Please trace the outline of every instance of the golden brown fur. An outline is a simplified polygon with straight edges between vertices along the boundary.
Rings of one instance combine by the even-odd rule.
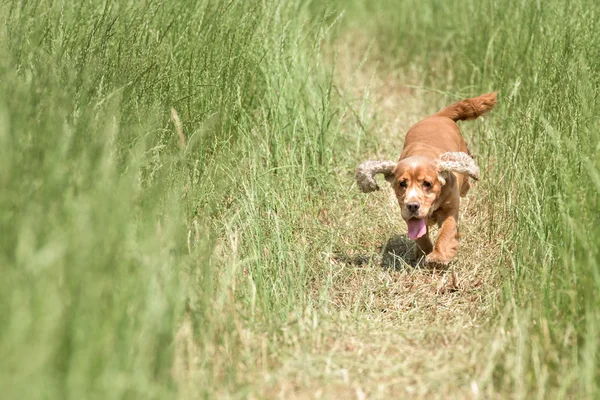
[[[429,263],[447,264],[458,252],[458,231],[457,227],[460,196],[464,197],[470,188],[469,177],[459,173],[439,170],[438,161],[443,153],[458,152],[469,154],[468,148],[455,121],[474,119],[493,108],[496,102],[496,92],[456,103],[421,121],[410,128],[406,136],[403,150],[399,160],[391,175],[386,177],[392,184],[401,208],[403,218],[409,223],[411,219],[426,219],[427,232],[415,240],[419,247],[427,256],[425,260]],[[434,246],[429,236],[429,226],[437,224],[439,228],[438,238]]]
[[[479,169],[469,154],[468,148],[455,121],[474,119],[493,108],[496,102],[496,92],[460,101],[423,120],[411,127],[406,136],[403,150],[398,162],[390,161],[365,161],[356,170],[357,185],[362,192],[368,193],[380,189],[373,176],[380,173],[392,184],[401,208],[402,216],[407,223],[409,236],[415,240],[421,250],[426,254],[426,263],[447,264],[458,252],[458,231],[457,226],[460,197],[466,195],[470,187],[469,178],[479,179]],[[437,241],[434,245],[429,237],[428,227],[435,224],[440,227]]]

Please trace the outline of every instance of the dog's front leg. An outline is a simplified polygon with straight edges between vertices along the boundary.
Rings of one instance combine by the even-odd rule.
[[[440,264],[447,265],[457,254],[459,246],[457,225],[458,215],[458,211],[453,211],[440,216],[440,227],[437,240],[433,250],[426,258],[426,263],[433,264]]]

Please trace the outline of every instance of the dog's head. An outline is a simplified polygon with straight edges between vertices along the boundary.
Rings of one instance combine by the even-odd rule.
[[[378,173],[382,173],[387,181],[391,183],[401,208],[401,215],[407,223],[409,236],[414,239],[426,234],[426,222],[433,212],[434,203],[439,198],[443,187],[451,177],[450,173],[454,172],[464,174],[476,180],[479,176],[479,168],[468,154],[461,152],[448,152],[435,159],[417,156],[408,157],[396,163],[391,161],[368,161],[362,164],[357,168],[356,177],[359,188],[362,192],[369,192],[380,189],[373,177]]]

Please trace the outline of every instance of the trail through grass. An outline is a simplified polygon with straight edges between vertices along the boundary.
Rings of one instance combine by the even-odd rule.
[[[460,257],[454,268],[444,271],[421,270],[412,258],[413,243],[405,235],[405,225],[399,215],[395,198],[389,188],[370,196],[361,195],[348,189],[349,171],[340,171],[339,181],[348,183],[330,194],[330,200],[320,212],[319,221],[332,229],[332,253],[325,255],[330,265],[328,274],[318,286],[327,298],[323,313],[317,314],[319,326],[312,335],[323,338],[320,348],[304,349],[279,385],[283,391],[293,389],[287,396],[350,396],[380,398],[411,395],[433,397],[477,395],[487,352],[484,344],[490,341],[489,319],[498,293],[497,272],[490,268],[495,259],[498,243],[481,229],[481,221],[487,219],[485,187],[476,189],[462,207],[462,248]],[[378,70],[375,63],[358,64],[365,49],[355,42],[365,34],[357,30],[335,44],[340,54],[336,86],[347,108],[341,130],[346,138],[356,137],[357,151],[348,158],[349,163],[375,157],[387,159],[397,157],[401,149],[404,134],[411,125],[436,110],[436,96],[419,89],[418,70]],[[467,138],[476,128],[485,129],[485,123],[463,126]],[[377,54],[368,54],[368,59],[378,59]]]
[[[493,338],[489,326],[498,290],[498,273],[491,268],[498,245],[481,227],[481,221],[486,219],[485,190],[478,189],[463,203],[463,249],[454,269],[441,271],[423,269],[411,261],[414,244],[405,235],[405,225],[399,216],[396,201],[389,188],[370,196],[359,194],[353,181],[353,168],[360,160],[371,157],[396,158],[401,148],[404,134],[410,125],[437,110],[436,96],[414,88],[420,86],[418,71],[393,70],[380,72],[373,61],[360,65],[367,47],[354,41],[364,34],[359,31],[336,42],[339,67],[333,81],[338,103],[343,111],[340,121],[340,134],[343,138],[341,165],[348,166],[334,169],[330,178],[336,184],[326,188],[324,201],[313,212],[314,218],[303,223],[319,250],[317,268],[312,270],[310,307],[300,314],[292,314],[283,325],[270,334],[259,334],[260,330],[241,330],[237,369],[249,374],[247,391],[257,397],[303,398],[322,397],[328,398],[353,397],[387,398],[391,396],[469,396],[477,394],[488,352],[485,344]],[[185,324],[181,332],[182,353],[200,355],[201,351],[189,342],[189,328]],[[485,129],[485,122],[464,127],[467,136],[477,129]],[[185,377],[193,382],[195,367],[191,366]]]

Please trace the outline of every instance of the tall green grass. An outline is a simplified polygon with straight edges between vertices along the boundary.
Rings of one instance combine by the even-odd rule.
[[[328,295],[313,290],[326,286],[322,252],[331,251],[333,231],[314,222],[315,214],[339,188],[341,171],[351,168],[356,144],[349,144],[340,127],[343,110],[333,86],[334,67],[322,47],[336,28],[373,33],[388,66],[417,65],[431,91],[441,91],[439,103],[500,89],[500,103],[475,139],[495,235],[502,238],[502,258],[489,263],[504,271],[504,287],[489,358],[481,361],[477,379],[483,391],[519,397],[558,395],[596,397],[600,375],[598,310],[600,283],[599,233],[600,139],[597,110],[600,74],[599,6],[594,2],[463,1],[346,2],[200,1],[164,1],[61,2],[6,1],[0,7],[0,264],[4,285],[0,293],[0,384],[3,398],[158,398],[248,395],[262,352],[278,353],[277,345],[268,339],[286,322],[312,314]],[[180,330],[188,321],[192,331]]]
[[[500,90],[499,103],[487,128],[480,131],[477,140],[478,159],[485,173],[484,184],[490,195],[494,232],[503,240],[502,258],[492,263],[505,271],[505,285],[500,312],[511,317],[500,327],[497,342],[489,346],[502,348],[490,356],[491,374],[483,373],[481,381],[495,390],[521,397],[552,395],[597,397],[600,374],[600,327],[598,323],[600,299],[600,216],[599,212],[600,170],[600,122],[597,105],[600,93],[600,6],[594,1],[466,1],[458,3],[432,0],[415,2],[353,2],[353,17],[371,21],[370,28],[387,57],[382,62],[394,65],[415,63],[424,67],[428,88],[447,94],[449,101],[493,90]]]
[[[0,50],[0,257],[4,286],[0,294],[1,397],[7,398],[173,398],[183,377],[173,366],[178,356],[176,334],[185,318],[191,319],[194,337],[181,339],[198,343],[198,354],[188,354],[185,363],[196,363],[192,369],[209,372],[190,378],[194,396],[215,394],[226,383],[235,393],[250,378],[238,370],[239,322],[260,329],[302,311],[305,285],[313,254],[301,231],[311,193],[319,191],[332,159],[331,72],[319,64],[320,43],[328,27],[321,18],[310,19],[301,2],[222,1],[162,2],[5,2],[1,5]],[[183,140],[171,115],[173,107],[180,121]],[[295,193],[284,200],[282,193]]]

